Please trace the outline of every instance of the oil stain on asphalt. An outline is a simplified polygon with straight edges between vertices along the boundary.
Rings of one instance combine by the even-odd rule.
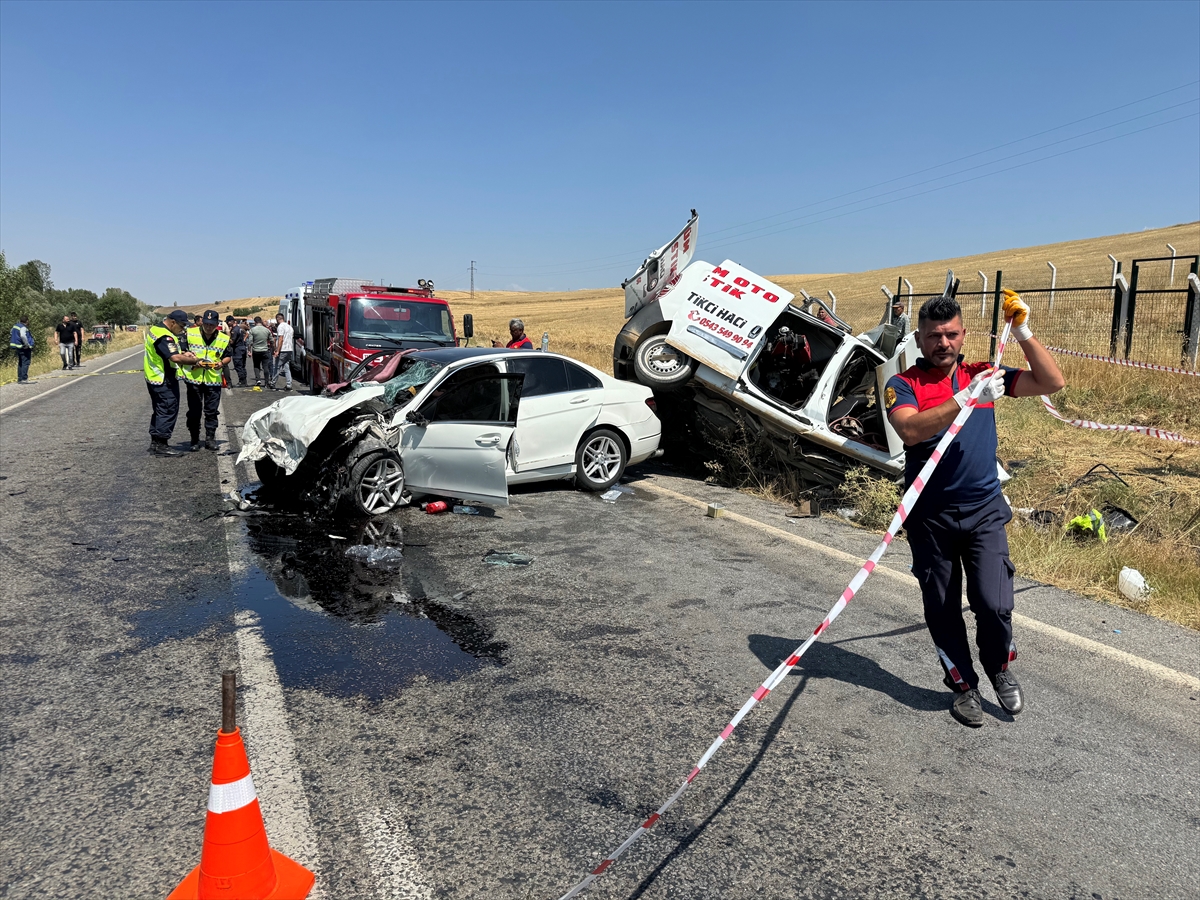
[[[212,627],[231,630],[233,612],[246,609],[256,612],[284,687],[314,689],[335,696],[364,696],[375,701],[393,695],[418,676],[449,682],[490,665],[504,665],[505,644],[495,640],[491,631],[460,610],[426,597],[423,583],[407,564],[386,561],[380,566],[346,554],[353,546],[404,551],[400,526],[376,519],[354,524],[313,522],[297,516],[273,515],[247,520],[248,542],[258,561],[235,586],[231,594],[182,596],[135,617],[134,635],[147,645],[194,635]]]

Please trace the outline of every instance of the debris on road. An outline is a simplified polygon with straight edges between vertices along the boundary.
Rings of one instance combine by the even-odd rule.
[[[439,500],[429,502],[423,505],[424,511],[428,514],[436,514],[446,511],[449,507],[445,501]]]
[[[609,502],[616,502],[622,495],[621,491],[614,489],[610,489],[600,495],[600,499]]]
[[[483,561],[488,564],[507,567],[528,566],[534,561],[534,557],[515,551],[499,551],[491,549],[483,556]]]
[[[472,515],[479,515],[480,511],[478,507],[466,505],[455,505],[453,508],[453,513],[457,514]]]
[[[725,516],[725,510],[723,504],[717,503],[711,503],[707,505],[706,516],[712,518],[717,518]]]
[[[1149,594],[1151,589],[1144,577],[1138,570],[1128,567],[1123,567],[1119,573],[1118,586],[1120,593],[1128,599],[1137,601],[1144,598]]]
[[[359,544],[346,547],[345,556],[364,562],[368,567],[387,570],[398,569],[403,560],[403,554],[399,548],[386,546],[380,547]]]

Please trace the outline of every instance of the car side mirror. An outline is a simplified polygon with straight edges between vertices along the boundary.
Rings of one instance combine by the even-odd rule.
[[[463,316],[463,336],[468,339],[474,336],[473,323],[473,315],[468,313]]]
[[[429,425],[429,420],[418,411],[416,410],[410,410],[406,415],[406,421],[419,427],[425,427]]]

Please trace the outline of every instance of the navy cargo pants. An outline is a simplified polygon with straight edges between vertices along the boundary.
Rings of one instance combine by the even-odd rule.
[[[170,438],[175,426],[179,410],[179,387],[177,379],[168,375],[162,384],[146,383],[152,404],[152,413],[149,432],[153,442],[164,443]]]
[[[186,387],[187,401],[186,423],[192,440],[198,440],[201,419],[203,414],[206,434],[211,438],[215,433],[218,425],[221,385],[196,385],[188,382]]]
[[[1005,526],[1012,516],[1011,509],[999,491],[993,498],[973,506],[939,508],[927,505],[934,497],[923,497],[921,506],[905,523],[913,558],[913,571],[921,586],[926,621],[943,666],[960,691],[977,687],[980,680],[973,666],[962,609],[962,581],[965,572],[968,603],[976,619],[979,659],[985,673],[991,678],[1006,668],[1016,651],[1012,640],[1013,582],[1014,568],[1010,558]]]

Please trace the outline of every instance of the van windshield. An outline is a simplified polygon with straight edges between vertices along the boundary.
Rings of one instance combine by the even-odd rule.
[[[448,309],[443,305],[410,300],[354,298],[351,303],[348,329],[350,337],[364,340],[379,339],[391,339],[407,341],[424,341],[440,344],[452,344],[453,340]]]

